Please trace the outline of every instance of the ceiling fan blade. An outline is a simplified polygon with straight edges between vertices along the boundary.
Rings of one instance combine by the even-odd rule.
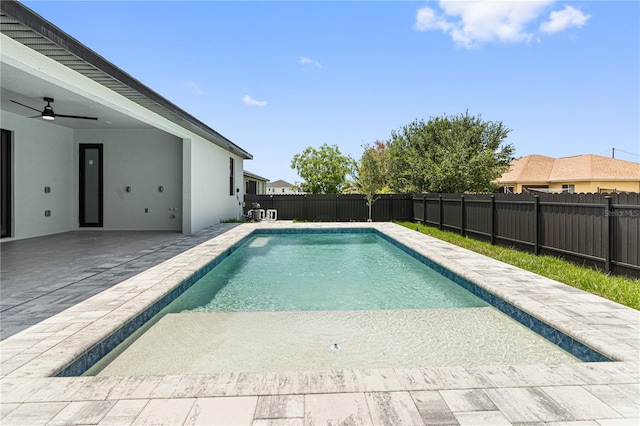
[[[14,100],[11,100],[9,101],[22,106],[33,110],[39,112],[41,112],[41,110],[37,109],[27,105],[21,103]]]
[[[99,119],[95,117],[79,116],[68,115],[58,114],[56,112],[55,117],[71,118],[80,119],[97,120]]]

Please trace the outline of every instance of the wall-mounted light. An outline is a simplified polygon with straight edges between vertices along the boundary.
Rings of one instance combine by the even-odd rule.
[[[44,193],[49,193],[51,192],[51,188],[49,186],[45,186],[47,187],[44,187]]]
[[[125,191],[127,192],[131,192],[131,186],[126,186]]]
[[[164,191],[164,187],[163,186],[159,186],[158,189],[159,192],[163,192]]]

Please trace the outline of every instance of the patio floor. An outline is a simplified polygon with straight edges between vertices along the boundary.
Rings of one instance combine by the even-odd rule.
[[[355,223],[295,224],[279,222],[241,225],[223,224],[192,236],[161,233],[72,233],[2,244],[2,330],[0,376],[0,423],[5,424],[221,424],[274,425],[348,424],[413,425],[488,424],[611,425],[640,423],[640,312],[468,251],[391,223]],[[208,374],[111,377],[50,377],[211,260],[258,227],[373,227],[579,341],[604,354],[616,362],[521,365],[503,365],[280,372],[267,373],[239,372]]]

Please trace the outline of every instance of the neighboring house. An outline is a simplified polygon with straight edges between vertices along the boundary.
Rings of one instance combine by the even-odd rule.
[[[632,162],[589,154],[570,157],[555,158],[539,155],[532,155],[526,156],[512,162],[510,169],[494,182],[502,186],[502,192],[513,193],[542,192],[560,193],[564,192],[573,193],[602,193],[625,192],[640,192],[640,164]]]
[[[278,180],[276,181],[267,183],[267,194],[302,194],[304,193],[299,186],[294,185],[287,182],[283,180]]]
[[[161,230],[191,233],[226,219],[241,218],[244,186],[243,161],[252,158],[250,154],[220,134],[141,83],[17,1],[1,1],[0,5],[2,25],[0,30],[1,58],[0,126],[2,130],[2,241],[32,237],[75,230]],[[47,102],[44,98],[54,98],[48,105],[58,114],[53,121],[42,119],[37,112],[43,110]],[[62,114],[97,118],[97,120],[63,117]]]
[[[249,170],[244,170],[245,190],[245,194],[254,194],[261,195],[266,194],[266,188],[268,180],[265,178],[248,171]]]

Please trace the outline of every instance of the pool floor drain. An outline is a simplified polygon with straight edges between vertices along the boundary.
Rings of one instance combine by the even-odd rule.
[[[341,347],[336,343],[335,343],[331,345],[330,348],[331,351],[340,351],[341,349]]]

